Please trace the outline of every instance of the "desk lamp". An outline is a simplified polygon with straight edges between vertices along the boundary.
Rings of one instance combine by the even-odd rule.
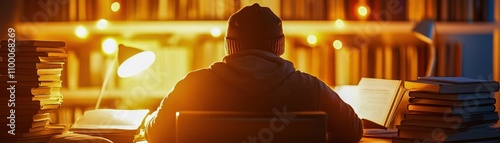
[[[141,128],[143,122],[149,112],[147,109],[139,110],[127,110],[105,109],[99,109],[100,102],[101,102],[106,85],[113,72],[112,72],[115,67],[112,65],[108,68],[96,105],[95,110],[86,111],[72,126],[69,131],[76,133],[100,136],[104,137],[114,142],[132,142],[135,138],[136,134]],[[156,55],[150,51],[144,51],[134,48],[125,46],[121,44],[117,47],[118,51],[113,61],[114,64],[118,59],[119,65],[117,72],[118,76],[122,78],[133,76],[143,71],[153,64]],[[116,134],[120,134],[120,137],[116,137]]]
[[[145,70],[153,64],[155,60],[155,55],[153,52],[149,51],[145,51],[135,48],[126,46],[122,44],[121,43],[118,47],[117,57],[119,64],[117,71],[118,76],[122,78],[130,77],[135,75]],[[114,68],[114,66],[110,66],[107,72],[101,88],[95,108],[96,110],[99,109],[100,104],[108,81]],[[113,63],[116,62],[116,57],[113,61]]]
[[[435,35],[435,25],[433,20],[424,20],[420,22],[413,28],[412,32],[416,37],[425,42],[429,44],[429,61],[425,76],[432,76],[435,66],[436,54],[436,50],[434,46],[434,41],[433,39]]]

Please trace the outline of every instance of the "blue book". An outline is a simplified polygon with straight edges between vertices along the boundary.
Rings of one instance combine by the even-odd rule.
[[[499,90],[499,83],[495,81],[489,80],[484,80],[474,79],[462,77],[419,77],[418,80],[409,81],[405,81],[404,85],[406,89],[412,91],[416,91],[436,93],[478,93],[491,92],[495,92]]]

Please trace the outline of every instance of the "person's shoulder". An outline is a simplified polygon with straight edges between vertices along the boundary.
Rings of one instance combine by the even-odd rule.
[[[212,80],[214,76],[209,69],[198,69],[188,73],[181,79],[176,83],[176,87],[178,88],[182,88],[186,87],[193,88],[197,87],[202,86],[209,81],[212,81],[211,78]],[[202,81],[204,82],[201,82]]]
[[[204,69],[199,69],[189,72],[184,79],[196,79],[209,77],[214,76],[213,70],[212,72],[211,70],[207,68],[202,68]]]
[[[317,77],[305,72],[299,71],[301,70],[298,70],[294,71],[292,74],[291,72],[291,77],[295,78],[299,78],[303,80],[316,81],[320,81],[318,77],[317,79]]]
[[[317,82],[321,82],[318,78],[308,73],[297,70],[296,70],[289,76],[288,81],[292,82],[296,84],[307,85],[311,86],[316,85],[319,83]]]

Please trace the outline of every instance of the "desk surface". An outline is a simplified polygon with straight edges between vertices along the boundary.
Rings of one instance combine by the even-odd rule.
[[[390,143],[393,141],[389,138],[377,138],[367,137],[363,137],[360,142],[370,142],[385,143]]]
[[[366,143],[370,142],[385,143],[390,143],[392,142],[391,139],[387,138],[377,138],[367,137],[363,137],[360,142],[364,142],[362,143],[366,142]],[[140,142],[135,142],[138,143],[149,143],[146,141],[138,141]]]

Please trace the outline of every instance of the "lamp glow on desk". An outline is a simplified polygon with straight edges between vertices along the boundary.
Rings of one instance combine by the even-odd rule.
[[[120,44],[118,46],[118,50],[117,55],[113,62],[114,64],[118,59],[119,65],[117,71],[117,75],[122,78],[130,77],[138,74],[150,67],[154,63],[155,59],[155,54],[150,51],[144,51],[136,48],[130,47]],[[107,84],[114,68],[114,66],[110,66],[107,71],[106,76],[103,82],[97,101],[95,108],[96,110],[99,109],[100,104]]]

